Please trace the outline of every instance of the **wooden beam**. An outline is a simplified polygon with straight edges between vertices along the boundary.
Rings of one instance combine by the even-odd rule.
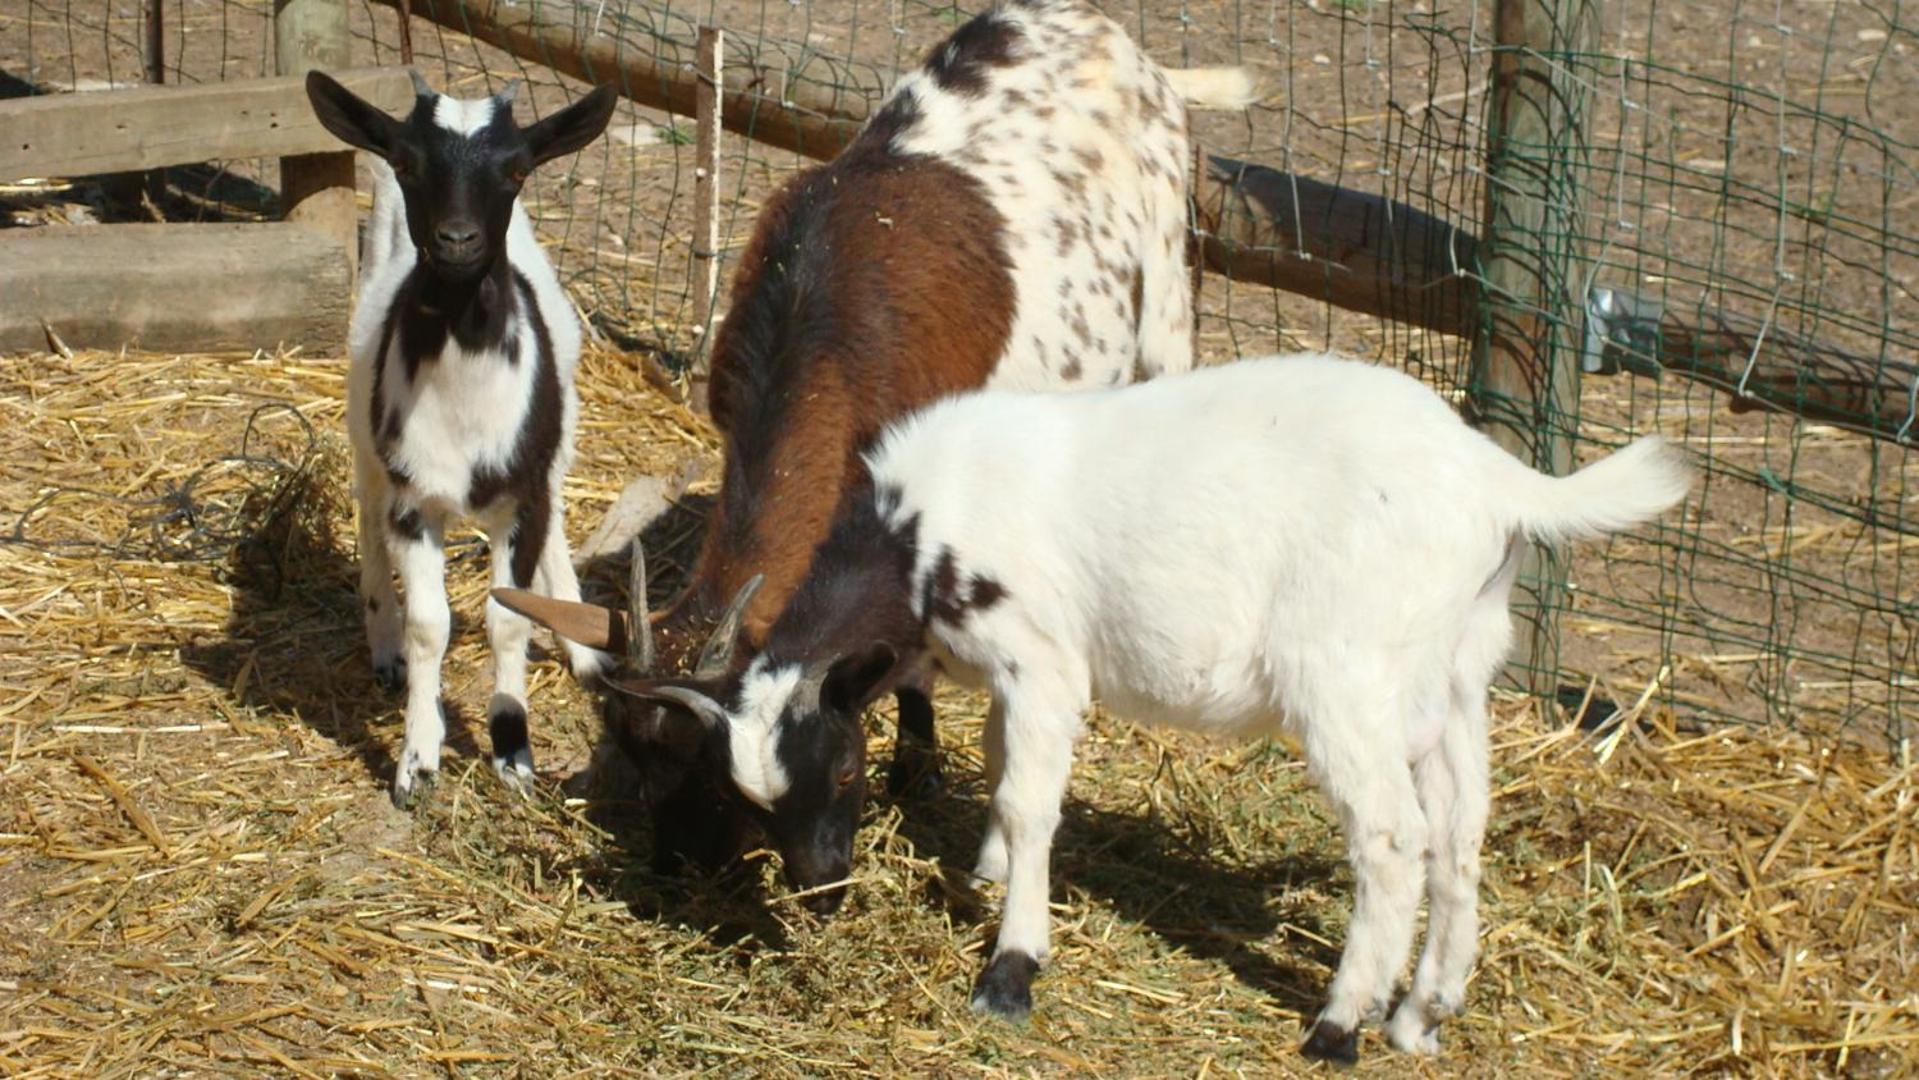
[[[285,220],[315,229],[339,242],[347,254],[349,292],[357,278],[358,244],[354,151],[337,143],[324,153],[283,155],[281,159],[282,203]],[[350,50],[346,0],[274,0],[276,71],[283,76],[301,76],[315,68],[338,70],[350,66]]]
[[[0,352],[46,349],[48,324],[71,346],[115,349],[132,343],[158,351],[272,347],[282,344],[337,351],[344,338],[349,308],[345,254],[333,241],[307,228],[287,223],[69,226],[0,230]]]
[[[343,145],[314,120],[301,77],[278,77],[196,85],[172,85],[108,91],[58,94],[0,101],[0,179],[90,176],[225,159],[306,154],[333,150]],[[370,69],[335,73],[351,89],[383,108],[398,112],[410,106],[414,96],[408,75],[399,69]]]
[[[1462,336],[1472,331],[1478,287],[1473,275],[1479,245],[1476,237],[1432,216],[1378,195],[1344,189],[1304,176],[1212,155],[1196,187],[1196,221],[1207,266],[1231,278],[1293,292],[1346,309]]]
[[[1559,476],[1572,472],[1583,345],[1581,310],[1589,266],[1582,244],[1581,196],[1587,189],[1584,159],[1589,86],[1573,72],[1566,59],[1591,55],[1598,22],[1598,0],[1496,0],[1486,155],[1486,231],[1478,250],[1484,281],[1484,317],[1474,336],[1468,412],[1495,441],[1543,472]],[[1523,627],[1508,677],[1536,695],[1550,695],[1558,680],[1557,617],[1566,600],[1563,554],[1533,544],[1523,562],[1512,606]]]

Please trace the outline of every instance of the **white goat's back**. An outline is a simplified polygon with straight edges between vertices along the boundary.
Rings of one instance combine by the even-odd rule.
[[[1420,699],[1398,702],[1394,713],[1442,712],[1462,651],[1499,653],[1505,642],[1466,642],[1489,632],[1474,607],[1491,592],[1503,615],[1510,544],[1517,532],[1556,538],[1621,527],[1657,513],[1683,494],[1685,470],[1669,449],[1652,442],[1567,480],[1544,478],[1468,427],[1433,390],[1391,369],[1312,355],[1240,362],[1119,390],[1052,398],[995,391],[944,401],[890,432],[871,459],[876,483],[903,492],[896,520],[919,513],[920,574],[949,546],[965,570],[1000,581],[1013,603],[983,616],[982,649],[996,617],[1022,619],[1063,649],[1090,659],[1095,695],[1136,718],[1236,732],[1269,722],[1274,709],[1310,711],[1331,678],[1367,683]],[[991,657],[959,658],[986,667]]]

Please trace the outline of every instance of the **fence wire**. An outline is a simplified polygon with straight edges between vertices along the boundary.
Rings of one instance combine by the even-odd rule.
[[[1652,345],[1665,325],[1741,327],[1732,374],[1750,390],[1766,356],[1838,359],[1905,394],[1919,353],[1919,107],[1919,14],[1876,0],[1606,0],[1590,44],[1541,57],[1586,97],[1587,124],[1531,149],[1555,179],[1551,226],[1526,240],[1574,268],[1536,312],[1568,348],[1554,362],[1590,364],[1575,406],[1531,418],[1539,440],[1568,439],[1582,462],[1645,432],[1665,432],[1699,456],[1704,482],[1682,516],[1576,553],[1554,670],[1618,700],[1749,722],[1809,718],[1903,741],[1919,720],[1919,453],[1894,438],[1899,419],[1829,410],[1818,422],[1753,408],[1688,375]],[[1498,47],[1492,2],[1341,0],[1120,0],[1105,6],[1164,65],[1247,63],[1265,78],[1264,98],[1244,114],[1198,114],[1194,133],[1206,150],[1390,199],[1480,237],[1486,226],[1490,72]],[[572,292],[603,334],[676,360],[695,344],[691,120],[624,104],[606,140],[537,176],[526,198]],[[690,58],[699,23],[727,30],[727,63],[775,63],[787,77],[758,91],[775,104],[806,80],[870,101],[972,10],[915,0],[517,0],[511,10],[561,11],[619,58]],[[1210,362],[1286,348],[1329,348],[1404,366],[1466,404],[1478,388],[1468,339],[1341,310],[1324,299],[1206,276],[1201,300],[1201,351]],[[0,70],[44,92],[139,82],[142,5],[92,0],[25,0],[0,16]],[[521,78],[533,113],[556,108],[585,88],[534,46],[518,57],[418,15],[403,36],[397,3],[349,0],[354,65],[399,64],[404,49],[436,85],[471,96]],[[163,0],[166,78],[190,83],[273,73],[270,0]],[[724,144],[723,260],[744,245],[762,199],[807,160],[731,135]],[[1814,408],[1821,393],[1812,362],[1774,400]],[[273,163],[228,163],[227,173],[274,186]]]

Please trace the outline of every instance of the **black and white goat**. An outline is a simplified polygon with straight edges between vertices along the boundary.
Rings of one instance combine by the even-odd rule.
[[[1016,1017],[1031,1009],[1030,981],[1048,952],[1048,856],[1084,711],[1094,698],[1135,719],[1242,737],[1289,732],[1342,823],[1357,880],[1356,908],[1342,961],[1305,1051],[1351,1060],[1360,1021],[1383,1010],[1411,943],[1423,879],[1432,912],[1424,952],[1387,1032],[1399,1049],[1435,1053],[1438,1021],[1460,1009],[1475,947],[1480,847],[1489,807],[1486,690],[1511,641],[1508,598],[1525,544],[1600,536],[1652,518],[1684,498],[1691,470],[1670,445],[1649,437],[1564,479],[1540,475],[1467,426],[1425,385],[1391,369],[1309,355],[1248,361],[1082,396],[988,391],[944,400],[894,428],[869,456],[875,493],[848,506],[759,657],[727,681],[653,680],[624,685],[627,692],[675,703],[704,719],[738,789],[761,805],[835,783],[834,762],[817,760],[818,730],[854,723],[859,710],[926,651],[950,674],[992,692],[984,745],[991,814],[977,872],[1008,887],[996,950],[973,991],[976,1009]]]
[[[564,536],[561,485],[571,462],[577,403],[573,382],[582,329],[517,197],[521,186],[537,165],[580,149],[601,134],[616,98],[605,86],[524,129],[512,117],[513,86],[491,98],[464,100],[436,94],[415,74],[417,100],[405,121],[390,116],[317,71],[306,85],[316,116],[331,133],[381,160],[349,342],[348,416],[360,509],[361,595],[375,673],[385,684],[407,686],[404,745],[392,786],[393,800],[404,807],[438,770],[444,731],[439,675],[451,623],[444,586],[444,532],[455,518],[474,518],[488,537],[493,581],[576,601],[580,593]],[[508,784],[525,792],[534,777],[525,716],[527,619],[489,599],[485,619],[496,672],[488,710],[494,767]],[[573,671],[584,677],[601,671],[604,655],[567,641]],[[403,613],[391,579],[396,567],[406,596]]]

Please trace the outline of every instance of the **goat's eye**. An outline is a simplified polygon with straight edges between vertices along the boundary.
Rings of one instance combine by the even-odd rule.
[[[508,179],[515,185],[523,184],[527,179],[529,175],[528,170],[523,167],[516,166],[509,169],[507,173]]]
[[[838,789],[842,791],[851,786],[858,776],[858,769],[856,765],[849,764],[842,767],[836,779]]]

